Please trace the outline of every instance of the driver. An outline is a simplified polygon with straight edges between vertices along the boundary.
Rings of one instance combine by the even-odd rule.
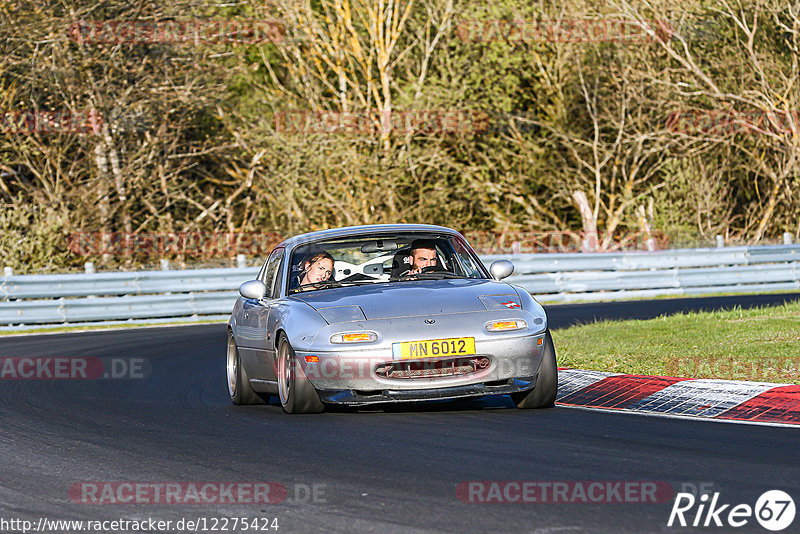
[[[407,274],[416,274],[421,272],[426,267],[433,267],[437,266],[438,258],[434,242],[430,240],[423,239],[419,239],[412,242],[410,253],[410,269]]]

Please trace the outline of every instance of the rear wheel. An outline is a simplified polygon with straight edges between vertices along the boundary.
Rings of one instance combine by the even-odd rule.
[[[226,361],[227,378],[229,395],[233,403],[238,405],[243,404],[262,404],[266,401],[256,393],[252,388],[244,370],[233,335],[229,331]]]
[[[549,407],[553,405],[557,396],[558,382],[558,378],[555,349],[549,329],[545,336],[542,358],[535,386],[532,390],[510,394],[512,398],[518,408],[524,409]]]
[[[278,346],[277,363],[277,375],[279,398],[285,413],[318,413],[324,411],[324,405],[320,400],[316,390],[306,376],[302,368],[296,360],[294,351],[285,335],[281,335]]]

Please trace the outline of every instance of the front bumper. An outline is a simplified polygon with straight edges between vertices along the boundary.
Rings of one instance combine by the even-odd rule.
[[[344,350],[336,352],[296,352],[297,358],[306,376],[319,393],[321,400],[331,403],[354,404],[460,398],[513,393],[533,388],[542,357],[544,332],[539,334],[476,340],[476,355],[462,358],[454,364],[452,358],[429,358],[413,360],[393,360],[391,347],[362,350]],[[397,369],[410,368],[410,373],[385,373],[387,365]],[[468,359],[481,360],[481,364],[472,367],[457,365]]]
[[[507,394],[531,390],[535,386],[536,376],[509,380],[504,384],[490,383],[478,383],[459,386],[422,389],[392,390],[390,389],[368,392],[356,390],[318,390],[319,397],[325,403],[345,405],[358,405],[403,402],[414,402],[482,397],[489,395]]]

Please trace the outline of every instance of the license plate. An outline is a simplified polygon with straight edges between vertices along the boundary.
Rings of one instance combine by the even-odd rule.
[[[453,338],[415,341],[395,343],[392,345],[393,353],[393,359],[396,360],[443,357],[444,356],[454,356],[475,355],[475,344],[473,336],[464,338]]]

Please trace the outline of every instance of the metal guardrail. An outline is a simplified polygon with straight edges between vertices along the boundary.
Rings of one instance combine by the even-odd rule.
[[[609,300],[667,295],[684,295],[738,292],[756,292],[800,290],[800,245],[774,245],[770,246],[688,249],[649,252],[585,253],[482,256],[485,264],[498,259],[509,259],[515,264],[515,273],[507,280],[526,289],[542,302],[562,302],[596,300]]]
[[[194,270],[126,272],[86,274],[3,276],[0,288],[0,325],[18,325],[68,323],[122,319],[178,318],[217,315],[230,312],[238,295],[237,287],[244,281],[257,275],[258,267]],[[176,293],[174,288],[180,288],[181,292]]]
[[[705,293],[785,291],[800,290],[800,245],[776,245],[770,246],[691,249],[644,252],[497,255],[480,257],[485,264],[500,259],[508,259],[515,263],[515,274],[506,280],[524,288],[544,303],[595,300],[608,300],[665,295],[687,295]],[[23,325],[71,324],[98,321],[167,318],[182,319],[224,315],[230,313],[238,293],[238,284],[257,275],[258,267],[243,268],[47,275],[5,275],[0,280],[0,326],[18,328]]]

